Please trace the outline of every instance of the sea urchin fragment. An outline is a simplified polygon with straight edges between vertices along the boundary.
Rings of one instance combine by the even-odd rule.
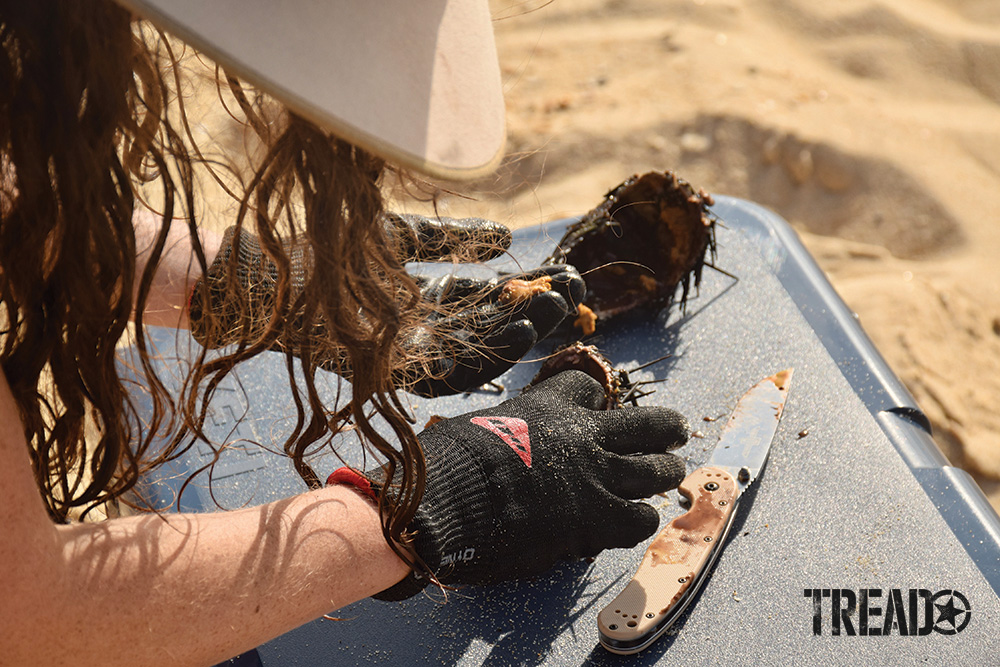
[[[573,369],[583,371],[598,381],[604,390],[606,398],[604,409],[614,409],[622,406],[622,391],[631,387],[626,373],[614,368],[610,361],[594,346],[584,344],[579,341],[558,349],[545,361],[539,371],[528,386],[532,386],[563,371]]]
[[[602,203],[569,228],[546,264],[572,263],[586,278],[587,292],[584,301],[601,321],[640,307],[657,309],[669,306],[681,287],[680,302],[683,308],[692,284],[698,287],[707,255],[714,257],[714,219],[707,209],[714,201],[705,191],[695,191],[691,185],[670,172],[650,172],[640,176],[634,176],[609,192]]]

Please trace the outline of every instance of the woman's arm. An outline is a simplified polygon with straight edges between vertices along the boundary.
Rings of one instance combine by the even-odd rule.
[[[258,507],[229,512],[134,516],[94,524],[54,525],[48,517],[33,479],[17,410],[5,378],[0,373],[0,487],[4,492],[0,515],[4,536],[0,543],[0,630],[5,658],[13,664],[135,665],[140,664],[211,664],[245,651],[334,609],[390,587],[405,576],[409,569],[383,541],[376,509],[350,487],[334,486]]]
[[[179,221],[172,224],[163,253],[148,296],[144,314],[144,324],[176,328],[189,328],[187,302],[195,282],[201,274],[193,250],[187,225]],[[146,209],[137,208],[133,221],[136,237],[137,259],[137,277],[144,270],[161,224],[160,218]],[[211,264],[220,247],[222,235],[204,228],[199,228],[199,236],[208,264]]]

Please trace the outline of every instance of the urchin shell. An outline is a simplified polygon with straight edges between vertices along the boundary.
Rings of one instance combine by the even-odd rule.
[[[680,287],[680,304],[686,303],[692,284],[698,287],[706,257],[715,253],[714,232],[715,219],[707,208],[713,204],[712,197],[703,191],[696,191],[688,182],[667,171],[633,176],[607,194],[603,202],[570,227],[546,263],[572,263],[585,277],[588,290],[583,301],[602,320],[639,308],[660,309],[673,303]]]
[[[621,395],[623,389],[627,389],[627,375],[613,367],[610,361],[594,345],[586,345],[577,341],[556,350],[544,361],[541,368],[529,384],[529,388],[565,370],[579,370],[585,372],[599,382],[605,391],[606,400],[604,409],[608,410],[622,407]]]

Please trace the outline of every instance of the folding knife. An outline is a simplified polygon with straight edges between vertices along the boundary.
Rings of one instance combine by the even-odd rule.
[[[600,642],[609,651],[620,654],[632,654],[645,649],[664,633],[686,608],[701,586],[722,548],[735,515],[735,510],[745,491],[757,477],[765,463],[785,404],[792,368],[760,381],[741,398],[729,419],[707,465],[692,472],[680,484],[678,492],[690,501],[690,508],[682,515],[672,520],[651,542],[635,575],[622,591],[598,616]]]

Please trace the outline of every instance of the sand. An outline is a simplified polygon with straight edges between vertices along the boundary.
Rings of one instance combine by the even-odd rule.
[[[493,3],[507,101],[510,156],[496,177],[475,185],[472,199],[444,196],[438,204],[443,214],[481,214],[520,228],[592,208],[606,190],[635,172],[669,169],[711,192],[748,198],[773,209],[790,222],[881,351],[932,421],[937,441],[952,462],[972,472],[996,507],[1000,507],[1000,158],[1000,4],[990,0],[867,0],[816,3],[811,0],[565,0],[558,2]]]

